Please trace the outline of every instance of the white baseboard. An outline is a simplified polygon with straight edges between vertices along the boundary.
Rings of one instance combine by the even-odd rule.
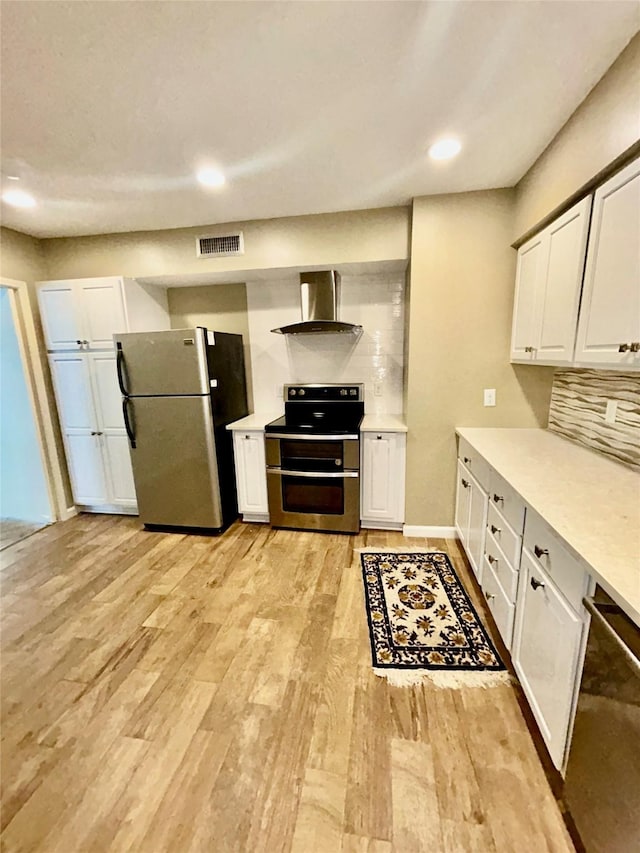
[[[455,526],[432,526],[404,525],[402,534],[406,537],[417,537],[453,539],[458,538]]]
[[[378,530],[401,531],[403,530],[403,522],[391,522],[372,520],[361,520],[361,528],[366,529]]]

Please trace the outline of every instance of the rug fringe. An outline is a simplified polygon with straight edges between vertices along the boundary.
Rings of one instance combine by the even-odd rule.
[[[508,671],[486,672],[463,672],[430,670],[406,670],[379,668],[374,667],[373,671],[376,676],[386,679],[391,686],[398,687],[410,687],[423,685],[429,685],[441,689],[457,689],[465,687],[471,687],[485,689],[513,683],[513,679]]]

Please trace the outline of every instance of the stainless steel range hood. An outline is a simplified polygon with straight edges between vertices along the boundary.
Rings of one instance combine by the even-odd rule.
[[[281,334],[338,333],[360,334],[362,330],[361,326],[349,323],[340,322],[337,318],[340,282],[340,276],[335,270],[300,273],[302,321],[274,329],[271,332]]]

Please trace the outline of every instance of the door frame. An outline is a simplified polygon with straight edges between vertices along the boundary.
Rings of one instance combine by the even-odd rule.
[[[63,463],[56,444],[52,413],[50,407],[41,360],[41,352],[34,321],[26,282],[0,276],[0,287],[7,290],[22,364],[33,416],[47,488],[50,513],[52,522],[69,518],[77,513],[75,506],[68,506],[64,484]]]

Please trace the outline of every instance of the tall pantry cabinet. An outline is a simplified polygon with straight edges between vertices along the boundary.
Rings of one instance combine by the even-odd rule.
[[[75,505],[82,511],[136,513],[137,507],[129,450],[117,378],[113,334],[125,331],[152,331],[170,328],[166,291],[161,288],[146,286],[134,280],[120,277],[38,282],[38,299]]]

